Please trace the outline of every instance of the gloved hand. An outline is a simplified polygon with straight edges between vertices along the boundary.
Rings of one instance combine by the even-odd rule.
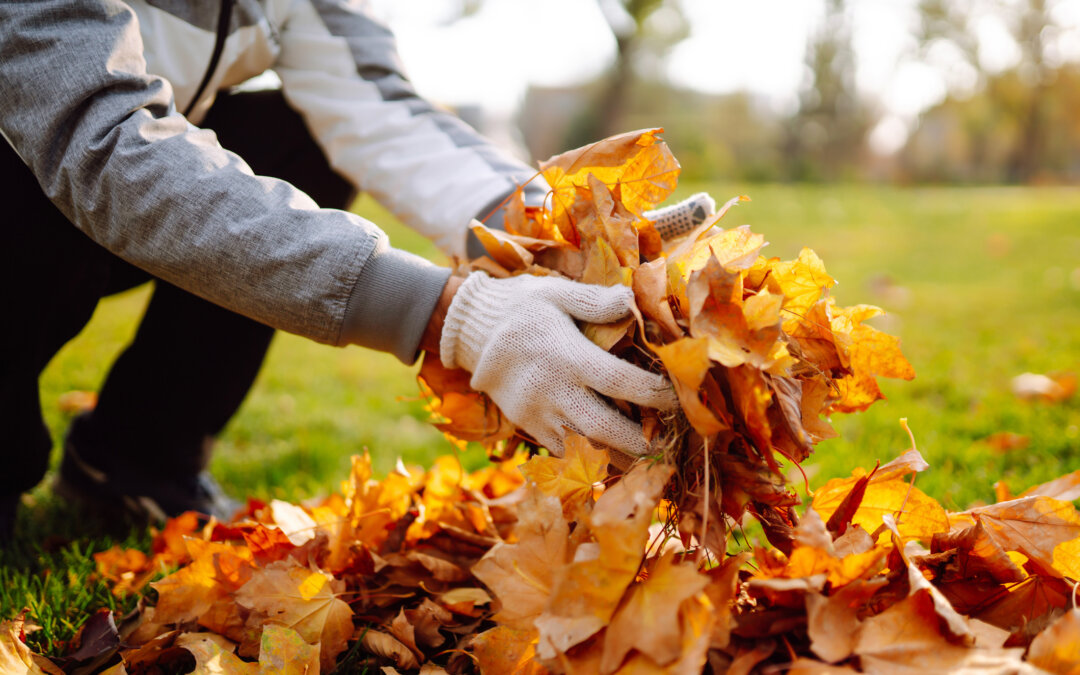
[[[634,293],[624,286],[604,287],[555,278],[524,275],[503,279],[493,278],[482,272],[474,272],[461,284],[447,311],[440,340],[440,356],[444,366],[464,368],[472,373],[471,387],[488,394],[511,421],[533,436],[536,441],[561,457],[565,427],[595,441],[636,456],[649,452],[640,426],[603,401],[598,394],[666,411],[678,404],[671,385],[663,376],[647,372],[601,349],[582,334],[573,319],[604,324],[627,316]]]
[[[712,197],[706,193],[702,192],[693,195],[685,200],[674,205],[651,211],[644,212],[643,216],[652,222],[663,240],[670,240],[689,233],[695,228],[716,212],[716,204]]]

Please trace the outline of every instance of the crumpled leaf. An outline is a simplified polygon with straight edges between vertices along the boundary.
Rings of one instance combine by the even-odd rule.
[[[876,592],[886,583],[886,579],[877,578],[868,580],[854,580],[828,596],[815,592],[806,593],[807,632],[813,652],[828,663],[839,663],[854,653],[862,623],[859,617],[859,612]]]
[[[25,618],[21,615],[13,620],[0,621],[0,673],[7,675],[64,675],[62,671],[42,656],[33,653],[20,637],[24,630]]]
[[[394,662],[398,667],[408,669],[416,669],[420,667],[416,654],[393,636],[383,632],[369,629],[364,631],[360,639],[363,649],[370,653]]]
[[[854,651],[858,656],[864,669],[877,673],[894,673],[913,672],[918,669],[928,672],[1002,672],[1035,674],[1035,670],[1021,661],[1023,649],[974,650],[953,644],[939,631],[934,605],[927,593],[917,593],[904,599],[863,623]]]
[[[246,662],[237,656],[235,652],[236,644],[229,640],[215,633],[184,633],[177,636],[173,645],[187,650],[193,655],[196,663],[196,673],[231,675],[259,675],[262,671],[260,664]]]

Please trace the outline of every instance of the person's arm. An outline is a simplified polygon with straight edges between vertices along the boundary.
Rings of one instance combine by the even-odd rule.
[[[213,133],[195,128],[175,111],[169,83],[147,74],[137,22],[130,8],[118,0],[44,0],[0,5],[0,131],[36,176],[44,192],[79,229],[113,253],[163,279],[225,307],[281,329],[331,344],[356,343],[394,353],[410,363],[450,271],[389,247],[385,234],[371,223],[346,212],[319,209],[309,197],[283,181],[256,176],[239,157],[220,148]],[[34,223],[6,223],[8,227],[34,227]]]
[[[484,220],[489,227],[502,228],[500,204],[517,185],[526,184],[526,202],[539,205],[549,189],[534,169],[494,146],[460,119],[421,98],[407,79],[391,31],[367,12],[365,4],[323,0],[297,0],[280,33],[281,53],[274,68],[282,80],[284,96],[302,115],[333,166],[413,228],[433,240],[448,255],[465,256],[467,227],[472,218]]]

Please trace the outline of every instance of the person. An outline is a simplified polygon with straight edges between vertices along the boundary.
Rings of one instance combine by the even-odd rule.
[[[492,278],[478,272],[464,277],[394,247],[376,225],[345,210],[360,187],[453,257],[468,255],[467,224],[478,217],[500,227],[499,204],[520,184],[530,200],[542,199],[547,189],[528,166],[503,153],[457,118],[420,98],[405,75],[390,32],[363,4],[336,0],[224,0],[218,3],[174,0],[38,0],[0,5],[0,178],[7,215],[0,234],[5,257],[0,273],[6,319],[0,345],[0,403],[4,424],[0,486],[0,538],[11,538],[21,493],[38,484],[47,470],[51,441],[42,418],[37,378],[58,349],[81,330],[101,297],[153,279],[154,291],[131,345],[112,364],[95,410],[74,420],[66,438],[55,490],[92,507],[119,507],[129,516],[151,521],[191,510],[223,516],[231,504],[206,472],[210,442],[236,411],[254,381],[274,330],[285,330],[324,343],[384,350],[411,364],[423,350],[472,373],[472,382],[539,443],[559,453],[566,428],[629,453],[648,450],[639,427],[602,399],[607,396],[667,410],[677,403],[667,379],[605,353],[583,337],[574,320],[605,322],[626,316],[631,291],[539,277]],[[251,92],[230,89],[271,68],[280,76],[280,90]]]

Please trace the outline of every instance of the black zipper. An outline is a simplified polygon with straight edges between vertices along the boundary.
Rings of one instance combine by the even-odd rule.
[[[219,15],[215,43],[209,64],[203,78],[189,104],[182,114],[189,115],[208,85],[219,63],[227,37],[233,7],[236,0],[222,0]]]

